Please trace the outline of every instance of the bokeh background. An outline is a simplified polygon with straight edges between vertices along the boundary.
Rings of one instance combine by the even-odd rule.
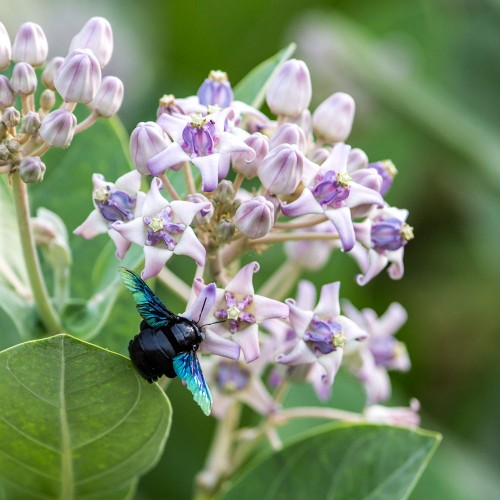
[[[357,101],[357,113],[350,143],[365,150],[371,160],[392,158],[400,173],[388,198],[393,205],[408,208],[416,239],[408,245],[405,257],[406,272],[403,281],[395,282],[382,275],[362,289],[354,283],[355,265],[345,256],[335,255],[327,270],[328,278],[343,280],[341,293],[359,307],[371,306],[381,314],[394,299],[408,308],[409,320],[398,336],[407,343],[413,365],[411,373],[394,375],[394,404],[406,404],[411,396],[421,400],[423,427],[442,432],[445,439],[411,498],[468,499],[500,498],[500,370],[498,342],[500,326],[500,1],[496,0],[308,0],[173,1],[93,0],[84,1],[23,0],[1,7],[0,16],[12,36],[20,23],[29,20],[42,24],[49,39],[50,56],[64,55],[72,37],[90,16],[101,15],[111,20],[115,34],[115,53],[106,74],[116,74],[125,82],[126,100],[120,115],[129,133],[139,121],[154,120],[158,97],[168,92],[179,96],[192,95],[211,69],[224,69],[236,84],[249,70],[293,40],[298,46],[296,57],[304,59],[311,69],[315,106],[334,91],[348,91]],[[176,410],[173,430],[166,453],[159,466],[141,481],[138,499],[185,498],[190,490],[189,479],[182,479],[178,472],[202,466],[200,450],[207,446],[210,425],[190,413],[192,402],[174,386],[171,394]],[[306,277],[322,281],[312,273]]]

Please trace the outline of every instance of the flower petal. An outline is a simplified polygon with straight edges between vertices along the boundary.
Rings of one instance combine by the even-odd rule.
[[[345,201],[345,205],[349,207],[355,207],[361,205],[377,205],[381,207],[384,205],[384,201],[380,193],[374,190],[357,183],[351,181],[350,186],[350,192],[348,197]]]
[[[310,310],[305,310],[298,307],[293,299],[287,299],[286,302],[289,307],[289,320],[293,328],[298,336],[302,337],[314,316],[314,312]]]
[[[125,223],[121,221],[117,221],[113,223],[111,227],[118,232],[126,239],[141,246],[144,246],[146,237],[146,231],[144,223],[142,218],[136,218],[129,222]]]
[[[100,234],[107,232],[109,226],[108,224],[97,209],[94,209],[89,215],[85,221],[73,231],[73,234],[80,236],[86,239],[91,239]]]
[[[183,141],[182,134],[184,129],[188,123],[190,117],[183,117],[175,116],[167,113],[163,113],[157,118],[157,123],[172,139],[178,143],[182,143]]]
[[[254,295],[255,319],[257,323],[261,323],[263,321],[267,319],[276,318],[288,318],[289,314],[289,307],[284,303],[259,295]]]
[[[381,272],[388,263],[388,259],[386,255],[378,253],[374,250],[370,249],[367,253],[367,267],[364,269],[362,269],[363,273],[356,276],[357,283],[361,286],[365,285]],[[358,260],[358,265],[360,262]]]
[[[225,290],[232,293],[246,295],[254,295],[253,278],[253,274],[260,269],[259,263],[255,261],[245,266],[237,273],[226,287]]]
[[[188,201],[174,200],[170,204],[175,215],[181,222],[189,226],[196,214],[203,210],[209,211],[211,207],[211,202],[203,203],[196,203]]]
[[[260,378],[254,376],[249,379],[247,387],[239,395],[240,399],[257,412],[263,415],[268,415],[277,409],[277,405]]]
[[[250,162],[254,160],[257,153],[241,139],[232,134],[228,132],[222,132],[220,139],[220,143],[218,149],[220,153],[230,153],[243,152],[247,154],[246,161]]]
[[[211,283],[203,288],[195,300],[181,316],[194,320],[200,327],[202,326],[215,303],[216,289],[215,283]]]
[[[333,170],[337,173],[345,173],[348,158],[351,147],[343,143],[337,143],[333,148],[329,156],[321,166],[319,170],[323,171]]]
[[[128,193],[136,193],[140,188],[142,177],[140,173],[136,170],[132,170],[118,178],[115,183],[115,187]]]
[[[145,198],[142,211],[142,216],[152,216],[156,214],[168,206],[168,201],[160,194],[160,190],[162,186],[162,181],[158,178],[153,178],[150,189]]]
[[[355,241],[355,237],[352,219],[350,209],[347,207],[343,207],[339,208],[326,210],[325,214],[334,225],[339,235],[342,245],[343,252],[348,252],[353,248]]]
[[[186,154],[178,143],[174,142],[169,145],[168,147],[151,158],[147,163],[147,168],[152,175],[157,175],[166,171],[166,170],[186,161],[190,160],[190,156]]]
[[[155,246],[144,246],[145,261],[145,265],[144,269],[141,274],[141,277],[145,280],[154,276],[158,275],[166,263],[170,258],[173,254],[173,252],[164,248],[159,247]]]
[[[205,340],[200,345],[200,352],[214,354],[236,360],[240,358],[240,346],[236,342],[222,337],[208,330],[205,330]]]
[[[173,253],[180,255],[185,255],[190,257],[194,259],[198,266],[204,266],[205,262],[206,252],[205,248],[197,238],[193,230],[190,226],[187,226],[182,235],[182,236],[175,247]]]
[[[238,331],[232,335],[233,340],[240,346],[243,353],[244,358],[247,363],[251,362],[258,358],[260,354],[260,348],[258,334],[258,324],[253,324],[243,329]]]
[[[305,280],[300,280],[298,286],[296,304],[299,308],[310,311],[314,309],[316,301],[316,289],[312,282]]]
[[[379,317],[377,329],[385,334],[383,335],[392,335],[401,328],[401,327],[407,320],[407,312],[401,304],[397,303],[391,303],[387,310],[383,315]]]
[[[215,190],[217,186],[218,182],[219,164],[220,156],[219,152],[202,157],[197,157],[191,158],[191,161],[200,171],[202,179],[202,187],[203,191],[207,192],[211,192]]]
[[[284,215],[291,217],[296,216],[308,214],[323,214],[325,211],[313,195],[309,188],[305,188],[297,199],[291,203],[287,204],[282,203],[281,209]]]
[[[319,301],[313,312],[322,318],[327,317],[336,318],[340,315],[339,294],[340,282],[335,282],[333,283],[322,285]]]
[[[110,228],[108,232],[109,237],[113,240],[116,249],[115,254],[118,259],[122,260],[127,252],[131,245],[131,242],[123,237],[123,236],[114,229]]]
[[[368,337],[368,333],[359,326],[353,321],[345,316],[341,315],[336,318],[336,320],[342,327],[342,331],[345,337],[347,342],[364,340]]]
[[[293,349],[289,353],[277,355],[276,362],[282,364],[295,366],[296,365],[308,364],[315,363],[317,360],[316,356],[313,354],[304,341],[299,340]]]

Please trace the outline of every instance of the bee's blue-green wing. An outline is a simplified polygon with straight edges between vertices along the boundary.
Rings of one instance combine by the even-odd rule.
[[[212,400],[210,392],[203,375],[200,364],[195,351],[190,351],[179,354],[173,358],[173,367],[176,374],[184,381],[185,381],[188,389],[193,395],[194,400],[201,408],[205,415],[210,415],[212,406]]]
[[[120,269],[121,277],[126,287],[132,294],[137,305],[137,309],[142,317],[151,328],[160,328],[166,325],[174,315],[163,303],[140,277],[132,271],[122,267]]]

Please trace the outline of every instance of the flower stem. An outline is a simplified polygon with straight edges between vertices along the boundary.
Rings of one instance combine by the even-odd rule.
[[[261,238],[250,240],[248,241],[249,245],[255,246],[253,245],[268,244],[288,241],[305,240],[338,240],[339,238],[338,234],[326,233],[303,232],[301,233],[271,233]]]
[[[196,193],[196,187],[193,175],[191,168],[190,162],[185,162],[183,168],[186,184],[187,189],[188,193],[192,194]]]
[[[259,290],[258,294],[267,297],[271,297],[277,300],[283,299],[294,285],[301,274],[301,267],[287,260],[274,272]]]
[[[56,312],[51,303],[43,277],[33,236],[31,231],[29,205],[28,193],[26,184],[21,180],[18,172],[14,172],[12,176],[12,185],[14,192],[17,220],[24,259],[36,307],[39,317],[48,333],[53,334],[61,333],[62,329]]]
[[[303,418],[311,418],[341,420],[351,422],[361,422],[365,420],[361,415],[356,413],[333,408],[315,407],[295,407],[286,409],[279,410],[269,417],[269,420],[276,425],[283,425],[292,419]]]
[[[242,174],[238,172],[234,180],[233,187],[236,194],[237,192],[241,186],[245,178]]]
[[[189,299],[191,288],[181,279],[174,273],[167,268],[165,266],[160,272],[158,277],[162,283],[178,296],[178,297],[187,302]]]
[[[294,221],[288,222],[277,222],[273,225],[275,229],[289,229],[287,230],[305,228],[314,226],[320,223],[327,221],[329,219],[325,216],[308,216],[303,218],[298,218]]]
[[[175,200],[180,200],[180,196],[179,195],[172,184],[166,176],[165,174],[162,174],[158,176],[161,180],[164,186],[174,201]]]
[[[227,474],[231,466],[230,459],[230,454],[233,444],[234,432],[239,424],[241,411],[241,406],[238,402],[234,402],[229,408],[223,417],[218,421],[211,447],[209,451],[204,469],[198,474],[196,480],[198,491],[195,497],[196,499],[209,498],[218,488],[222,480]]]

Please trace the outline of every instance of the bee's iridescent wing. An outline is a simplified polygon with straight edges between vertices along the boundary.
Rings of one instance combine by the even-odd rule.
[[[122,267],[120,269],[121,277],[126,287],[132,294],[137,305],[137,309],[142,317],[151,328],[156,329],[166,325],[171,318],[175,316],[163,303],[140,277],[132,271]]]
[[[182,353],[173,358],[173,366],[176,373],[184,382],[185,380],[188,389],[193,395],[195,401],[201,408],[205,415],[210,415],[212,406],[212,400],[210,392],[203,375],[200,364],[195,351],[191,351]]]

